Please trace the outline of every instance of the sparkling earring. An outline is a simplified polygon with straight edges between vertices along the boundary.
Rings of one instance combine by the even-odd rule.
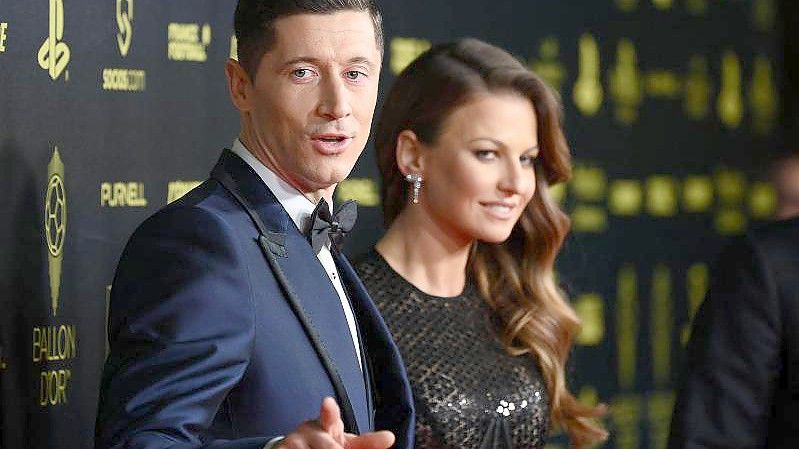
[[[419,201],[419,195],[423,179],[421,175],[417,174],[406,174],[405,178],[407,182],[413,183],[413,203],[418,205]]]

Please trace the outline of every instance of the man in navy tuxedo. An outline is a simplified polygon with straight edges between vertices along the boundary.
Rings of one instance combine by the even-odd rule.
[[[240,113],[241,131],[230,150],[224,150],[208,181],[146,220],[129,240],[119,263],[113,285],[109,331],[111,349],[103,374],[96,432],[97,448],[214,448],[227,449],[296,448],[409,449],[413,443],[413,409],[410,391],[399,354],[379,314],[337,244],[345,223],[329,210],[335,185],[348,175],[366,143],[375,106],[382,56],[382,21],[373,0],[240,0],[234,18],[240,61],[228,60],[226,71],[231,98]],[[304,234],[311,226],[316,236],[310,240]]]

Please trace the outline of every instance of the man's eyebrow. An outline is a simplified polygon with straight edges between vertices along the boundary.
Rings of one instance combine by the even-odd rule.
[[[323,61],[318,58],[307,56],[301,56],[299,57],[293,58],[283,63],[282,66],[285,68],[289,66],[301,63],[309,63],[315,65],[322,65]],[[356,56],[346,61],[346,65],[359,64],[365,64],[370,68],[374,68],[376,64],[366,57],[360,56]]]

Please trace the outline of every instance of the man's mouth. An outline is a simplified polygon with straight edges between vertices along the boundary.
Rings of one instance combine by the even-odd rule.
[[[321,153],[327,155],[334,155],[343,152],[349,145],[353,138],[354,137],[344,134],[319,134],[310,136],[314,148]]]

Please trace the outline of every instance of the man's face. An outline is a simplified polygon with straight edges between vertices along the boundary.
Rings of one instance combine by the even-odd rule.
[[[303,14],[280,18],[275,23],[275,41],[272,48],[261,58],[253,84],[249,86],[244,128],[249,149],[266,165],[303,193],[325,189],[347,177],[366,144],[376,103],[381,62],[381,55],[376,42],[374,26],[368,12],[342,11],[330,14]]]

